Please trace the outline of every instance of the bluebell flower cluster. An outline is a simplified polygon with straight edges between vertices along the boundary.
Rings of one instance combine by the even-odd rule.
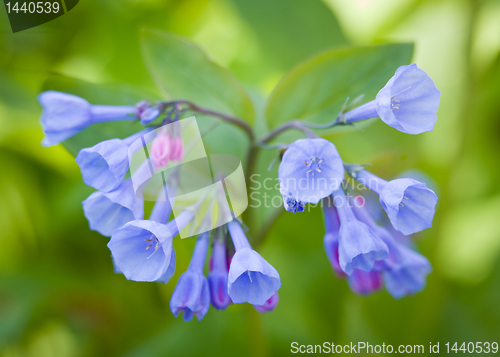
[[[333,270],[339,278],[346,278],[351,289],[357,294],[367,295],[384,287],[393,297],[398,298],[419,292],[425,287],[427,275],[432,271],[429,261],[417,251],[409,236],[432,226],[437,200],[436,194],[422,182],[409,178],[401,178],[387,181],[372,174],[359,165],[348,165],[343,162],[333,143],[321,138],[300,139],[289,145],[283,156],[279,169],[279,179],[285,210],[296,213],[304,211],[303,203],[322,203],[325,225],[324,247]],[[432,130],[436,121],[436,114],[439,104],[440,93],[429,76],[413,64],[400,67],[374,100],[349,111],[338,115],[337,121],[349,123],[378,116],[385,123],[405,133],[416,134]],[[354,199],[345,188],[345,173],[379,196],[380,205],[387,215],[378,223],[364,205],[364,199]],[[301,209],[296,209],[297,202],[302,203]]]
[[[43,108],[41,122],[45,136],[41,145],[50,146],[60,143],[93,124],[109,121],[137,121],[143,125],[143,129],[126,138],[114,138],[81,150],[76,157],[84,182],[97,190],[81,203],[90,228],[110,238],[107,246],[110,250],[115,271],[134,281],[168,283],[175,274],[176,258],[173,242],[175,237],[197,219],[195,206],[182,207],[172,220],[171,186],[178,186],[178,180],[163,177],[163,184],[152,211],[146,220],[143,200],[137,192],[136,182],[147,183],[155,170],[166,167],[169,163],[182,161],[186,154],[180,129],[167,129],[153,123],[162,118],[162,124],[178,121],[180,104],[188,101],[150,103],[145,100],[131,106],[94,105],[74,95],[53,91],[40,93],[39,101]],[[417,251],[410,236],[432,226],[438,196],[426,184],[411,178],[399,178],[387,181],[372,174],[359,165],[344,163],[334,144],[326,139],[310,136],[311,131],[303,130],[310,138],[296,140],[285,148],[279,168],[280,191],[286,211],[300,213],[305,211],[306,204],[322,203],[325,225],[324,248],[333,270],[338,277],[347,280],[349,286],[356,294],[367,295],[384,287],[393,297],[398,298],[416,293],[424,288],[427,276],[432,270],[429,261]],[[179,278],[170,302],[171,311],[176,317],[182,312],[184,320],[203,319],[211,305],[218,310],[225,310],[230,304],[249,303],[260,313],[272,312],[278,304],[281,281],[278,271],[251,247],[242,222],[237,218],[198,236],[189,267]],[[379,116],[383,122],[405,133],[416,134],[432,130],[436,121],[440,92],[426,73],[413,64],[400,67],[372,101],[338,115],[333,125],[350,123]],[[346,173],[377,195],[385,216],[375,215],[362,204],[360,197],[354,198],[345,187]],[[150,145],[149,157],[127,179],[131,153],[144,144]],[[246,131],[254,141],[252,128],[236,118],[230,121]],[[211,246],[211,255],[208,265],[208,275],[204,273],[207,255]],[[170,113],[161,118],[170,105]],[[191,103],[191,109],[199,107]],[[222,113],[219,118],[228,119]]]
[[[155,127],[146,125],[143,130],[123,139],[116,138],[101,142],[92,147],[82,149],[76,157],[84,182],[97,190],[83,201],[83,210],[91,229],[111,238],[107,245],[111,253],[115,271],[134,281],[167,283],[174,276],[176,260],[172,239],[196,217],[192,207],[187,207],[173,219],[171,202],[168,198],[167,186],[173,184],[167,180],[148,218],[144,215],[144,201],[136,196],[132,179],[145,183],[151,176],[151,164],[155,169],[165,167],[171,161],[180,162],[184,155],[184,144],[180,134],[161,129],[153,136],[148,135]],[[204,317],[211,304],[220,311],[235,303],[251,303],[258,312],[266,313],[273,310],[278,304],[278,290],[281,285],[279,274],[261,255],[252,249],[240,223],[235,220],[213,230],[199,235],[189,267],[179,278],[170,302],[171,312],[177,317],[181,312],[185,321],[191,320],[195,315],[199,321]],[[48,146],[60,143],[92,124],[106,121],[135,120],[147,125],[160,116],[161,110],[145,100],[133,106],[96,106],[77,96],[53,91],[40,93],[39,100],[43,108],[41,123],[45,134],[42,144]],[[152,162],[144,162],[127,180],[126,176],[129,169],[129,150],[132,145],[148,138],[152,140],[150,156]],[[203,273],[209,245],[212,240],[212,253],[207,276]]]

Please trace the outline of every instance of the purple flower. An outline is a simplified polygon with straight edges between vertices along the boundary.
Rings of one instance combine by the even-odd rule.
[[[133,114],[135,110],[135,106],[123,106],[91,105],[85,100],[77,96],[56,91],[44,91],[37,97],[43,109],[41,119],[41,123],[45,136],[42,142],[42,146],[50,146],[55,145],[71,137],[92,124],[101,122],[123,120],[132,120],[137,118]]]
[[[405,296],[414,294],[422,290],[426,284],[426,277],[433,270],[427,258],[405,246],[394,241],[388,244],[391,252],[389,259],[385,262],[387,267],[383,272],[383,276],[387,291],[395,298],[398,299]]]
[[[382,287],[382,277],[380,272],[374,270],[367,272],[357,269],[355,269],[352,274],[348,278],[348,283],[351,290],[360,295],[368,295],[378,290]]]
[[[199,320],[203,319],[209,308],[210,300],[209,284],[203,273],[203,269],[205,262],[209,240],[209,234],[206,232],[198,237],[191,261],[187,271],[181,275],[173,293],[170,303],[171,310],[176,318],[182,310],[184,320],[187,321],[191,320],[194,314]]]
[[[337,211],[333,205],[333,202],[330,200],[325,200],[323,206],[323,212],[325,225],[324,248],[331,265],[337,277],[342,278],[346,276],[346,275],[340,266],[339,259],[339,235],[340,223]]]
[[[236,252],[231,261],[229,272],[228,291],[230,297],[234,303],[242,303],[247,302],[256,305],[264,305],[269,298],[281,287],[280,277],[276,269],[269,264],[260,254],[252,250],[243,230],[237,221],[231,221],[227,225],[230,234],[234,244]]]
[[[232,302],[228,294],[228,267],[226,253],[226,247],[223,236],[219,236],[221,229],[217,229],[213,243],[211,265],[210,271],[207,277],[210,289],[210,294],[212,305],[219,310],[224,310]]]
[[[282,193],[285,210],[289,212],[295,213],[299,213],[303,212],[305,208],[305,204],[301,201],[296,199],[292,194],[285,189],[281,188],[280,191]]]
[[[153,107],[149,107],[143,111],[140,116],[140,118],[141,124],[146,125],[153,121],[159,116],[161,112],[160,109]]]
[[[364,222],[387,244],[389,251],[389,257],[378,264],[378,270],[381,270],[384,282],[389,293],[394,297],[398,299],[404,296],[413,294],[422,290],[426,284],[426,277],[432,270],[430,263],[424,256],[414,251],[402,242],[398,241],[394,235],[384,228],[376,224],[366,211],[365,209],[355,206],[354,211],[357,218]]]
[[[379,195],[380,202],[387,214],[394,228],[398,231],[406,235],[412,234],[428,228],[432,226],[432,222],[435,212],[435,206],[437,202],[437,196],[431,189],[427,188],[425,184],[409,178],[403,179],[396,179],[388,182],[364,170],[353,172],[353,177]]]
[[[82,202],[84,213],[89,223],[91,229],[96,231],[105,236],[111,236],[115,230],[130,221],[143,218],[144,212],[144,202],[136,197],[130,179],[121,182],[119,186],[110,192],[105,192],[97,191],[90,195],[86,200]]]
[[[344,170],[342,161],[334,145],[330,142],[324,139],[299,139],[290,145],[284,154],[279,168],[280,192],[282,193],[286,209],[295,212],[300,212],[300,209],[290,209],[297,204],[308,203],[316,203],[321,199],[328,196],[339,187],[344,177]]]
[[[149,220],[138,220],[132,221],[115,230],[108,245],[113,257],[115,264],[128,280],[141,281],[158,281],[166,283],[173,275],[175,268],[175,254],[172,245],[172,241],[179,231],[185,227],[193,217],[193,213],[188,210],[181,213],[176,219],[164,224],[168,219],[171,211],[170,202],[166,201],[157,201]]]
[[[373,268],[375,262],[388,258],[388,248],[386,244],[370,230],[368,226],[356,219],[342,188],[339,188],[335,193],[335,203],[340,220],[339,243],[339,262],[342,269],[347,275],[351,275],[356,268],[367,272]]]
[[[256,310],[261,313],[265,313],[273,311],[276,307],[279,301],[278,292],[275,292],[273,296],[266,301],[263,305],[253,305]]]
[[[85,148],[81,150],[76,158],[76,161],[80,168],[84,182],[88,185],[104,192],[108,192],[116,188],[123,180],[129,168],[128,150],[130,145],[152,129],[146,129],[124,139],[112,139],[101,142],[90,148]]]
[[[398,68],[395,74],[379,92],[374,100],[341,115],[341,119],[345,122],[350,123],[360,120],[371,118],[379,116],[386,124],[402,132],[410,134],[417,134],[428,131],[432,131],[436,122],[440,96],[440,92],[426,72],[419,68],[414,64],[402,66]]]

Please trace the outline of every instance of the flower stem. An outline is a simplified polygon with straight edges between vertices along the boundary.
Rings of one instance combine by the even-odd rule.
[[[308,128],[309,125],[297,120],[292,120],[276,128],[272,131],[259,140],[257,142],[258,146],[268,142],[280,134],[290,129],[295,129],[303,132],[307,136],[311,138],[316,138],[318,137],[313,131]]]
[[[218,112],[202,107],[190,101],[186,100],[175,100],[177,101],[165,102],[160,102],[160,105],[165,108],[170,105],[174,104],[174,108],[178,105],[185,105],[191,110],[200,113],[217,117],[225,121],[233,124],[243,129],[249,138],[250,142],[253,143],[255,139],[252,127],[244,121],[238,118]]]

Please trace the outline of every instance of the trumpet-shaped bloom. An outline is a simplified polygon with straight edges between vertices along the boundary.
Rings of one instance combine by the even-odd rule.
[[[323,212],[325,225],[324,248],[331,265],[336,275],[340,278],[347,276],[340,266],[339,259],[339,235],[340,223],[337,211],[330,200],[324,202],[323,208]]]
[[[406,235],[412,234],[428,228],[432,226],[432,222],[435,212],[435,206],[437,202],[437,196],[431,189],[427,188],[425,184],[412,179],[396,179],[388,182],[375,176],[364,170],[356,172],[356,179],[360,182],[379,195],[380,202],[387,214],[394,228],[398,231]]]
[[[194,314],[200,321],[205,315],[209,309],[210,301],[209,283],[203,274],[203,269],[205,262],[208,247],[209,237],[209,233],[204,233],[198,237],[191,261],[187,271],[181,275],[175,289],[170,302],[170,309],[176,318],[182,310],[184,320],[187,321],[191,320]]]
[[[128,280],[143,281],[156,281],[167,282],[173,274],[175,269],[175,255],[172,244],[172,240],[178,233],[193,217],[193,213],[187,210],[181,213],[176,219],[164,224],[157,221],[168,219],[170,205],[168,201],[157,201],[153,212],[149,220],[136,220],[128,223],[114,232],[108,245],[117,268],[123,273]]]
[[[345,122],[349,123],[364,119],[372,118],[377,116],[388,125],[402,132],[410,134],[417,134],[428,131],[432,131],[436,122],[440,96],[440,92],[426,72],[419,68],[414,64],[399,67],[395,74],[379,92],[374,100],[343,114],[342,117]]]
[[[37,97],[42,107],[41,125],[45,136],[42,142],[42,146],[50,146],[55,145],[71,137],[92,124],[101,122],[123,120],[132,120],[137,118],[134,114],[135,110],[134,106],[91,105],[85,100],[77,96],[56,91],[44,91]]]
[[[227,225],[236,250],[236,252],[232,259],[229,271],[228,289],[229,295],[234,303],[242,303],[247,302],[256,305],[264,305],[268,299],[272,297],[277,290],[281,287],[280,277],[276,269],[269,264],[260,254],[252,250],[243,230],[237,221],[231,221]]]
[[[384,282],[388,291],[393,297],[398,299],[407,295],[411,295],[423,290],[426,284],[426,277],[432,270],[431,265],[427,258],[405,246],[395,242],[388,246],[391,252],[390,258],[385,262],[387,267],[383,272]]]
[[[352,275],[348,277],[348,282],[350,289],[359,295],[368,295],[378,290],[382,287],[382,276],[380,272],[374,270],[367,272],[357,269],[355,269],[352,274]]]
[[[389,249],[389,257],[378,264],[378,270],[380,270],[387,290],[393,297],[398,298],[416,293],[422,290],[426,284],[426,277],[432,270],[430,263],[424,256],[416,252],[399,240],[385,228],[378,226],[366,211],[366,209],[355,207],[354,212],[357,218],[366,223],[370,228],[374,232],[386,243]]]
[[[126,224],[114,232],[107,247],[111,250],[117,268],[123,273],[128,280],[141,281],[155,281],[164,277],[168,270],[173,257],[175,262],[175,254],[172,247],[172,234],[169,229],[165,229],[165,225],[149,220],[136,220]]]
[[[112,139],[101,142],[90,148],[85,148],[81,150],[76,158],[76,161],[80,168],[84,182],[88,185],[104,192],[108,192],[116,188],[123,180],[129,168],[128,150],[130,145],[137,139],[152,129],[146,129],[124,139]]]
[[[86,200],[82,202],[84,213],[89,223],[91,229],[96,231],[105,236],[111,236],[115,230],[130,221],[143,218],[144,212],[144,202],[136,197],[132,185],[131,180],[125,180],[115,189],[109,192],[105,192],[97,191],[90,195]]]
[[[335,193],[335,203],[340,220],[339,243],[339,262],[342,269],[347,275],[351,275],[356,268],[367,272],[371,270],[376,262],[388,258],[388,248],[386,244],[370,230],[368,226],[356,219],[342,188],[339,188]]]
[[[265,313],[273,311],[276,307],[279,301],[278,292],[275,292],[273,296],[266,301],[265,304],[261,305],[253,305],[256,310],[261,313]]]
[[[212,305],[219,310],[223,310],[232,302],[228,294],[228,267],[226,253],[226,247],[223,239],[216,237],[213,243],[211,265],[210,271],[207,277],[210,289],[210,294]]]
[[[324,139],[319,138],[317,139],[300,139],[291,144],[285,152],[279,168],[280,192],[282,193],[285,203],[285,207],[287,207],[287,200],[293,199],[298,202],[305,203],[316,203],[321,199],[328,196],[339,187],[344,177],[344,172],[343,163],[334,145],[330,142]]]

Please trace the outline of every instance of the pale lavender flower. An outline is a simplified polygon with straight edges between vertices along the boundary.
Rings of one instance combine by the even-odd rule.
[[[415,64],[400,66],[394,75],[377,95],[375,100],[369,102],[359,107],[342,114],[341,113],[340,120],[346,123],[350,123],[369,118],[378,117],[388,125],[402,132],[410,134],[417,134],[428,131],[432,131],[436,122],[440,96],[440,92],[426,72],[419,68]]]
[[[387,214],[394,228],[398,231],[406,235],[412,234],[431,227],[435,211],[435,206],[437,202],[437,195],[423,183],[417,181],[412,179],[396,179],[388,182],[364,170],[360,170],[353,173],[354,178],[379,195],[380,202]]]
[[[291,144],[284,153],[282,161],[279,167],[279,171],[280,191],[283,196],[286,209],[293,212],[299,212],[303,211],[303,203],[312,203],[316,204],[321,199],[328,196],[339,187],[344,177],[344,172],[343,163],[334,145],[327,140],[319,138],[317,139],[300,139]]]
[[[42,142],[42,146],[50,146],[55,145],[63,141],[76,134],[90,125],[96,123],[111,121],[128,120],[138,119],[134,114],[136,106],[91,105],[86,100],[74,95],[51,90],[40,93],[38,99],[43,109],[41,119],[42,128],[45,136]]]
[[[232,259],[229,271],[228,289],[229,295],[234,303],[242,303],[247,302],[256,305],[264,305],[269,298],[281,287],[280,277],[276,269],[269,264],[261,255],[252,249],[247,239],[243,230],[238,222],[233,220],[227,224],[228,229],[234,244],[236,252]]]
[[[210,305],[210,295],[208,282],[203,273],[204,266],[209,242],[209,235],[207,231],[198,237],[191,261],[187,271],[181,275],[175,289],[170,302],[170,309],[176,318],[182,310],[184,321],[190,321],[195,314],[199,321],[204,317],[208,310]]]
[[[347,275],[351,275],[356,268],[367,272],[371,270],[376,262],[388,258],[388,249],[386,244],[369,229],[364,223],[359,221],[354,215],[342,188],[339,188],[335,193],[335,203],[340,220],[339,243],[339,262],[342,269]]]

